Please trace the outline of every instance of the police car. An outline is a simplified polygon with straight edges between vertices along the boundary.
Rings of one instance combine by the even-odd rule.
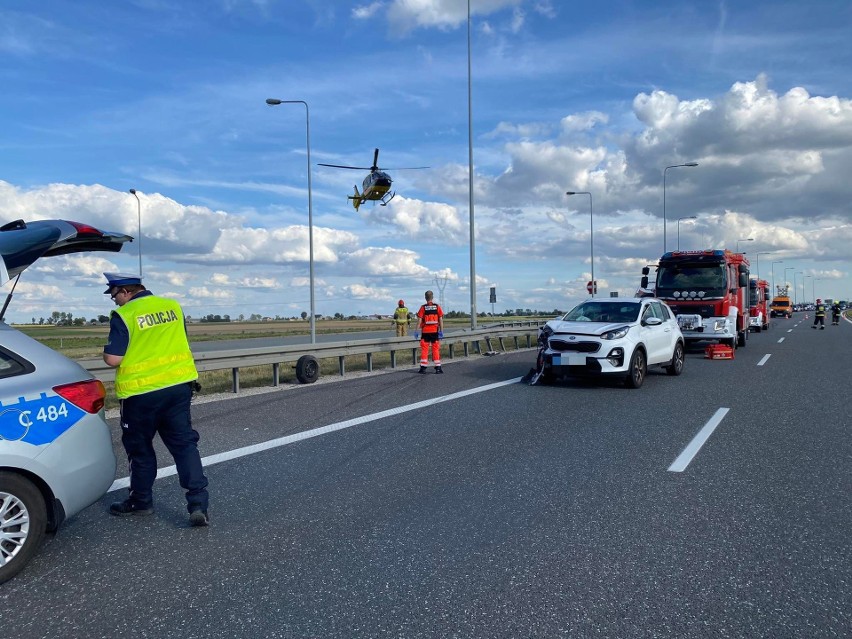
[[[96,501],[106,492],[114,479],[115,461],[110,433],[104,418],[105,387],[81,366],[8,325],[2,319],[11,298],[10,290],[0,312],[0,584],[19,572],[36,553],[45,533],[57,529],[62,522]],[[26,223],[19,220],[0,227],[0,284],[12,288],[23,271],[40,258],[89,251],[119,251],[131,236],[104,232],[88,225],[59,220],[45,220]]]

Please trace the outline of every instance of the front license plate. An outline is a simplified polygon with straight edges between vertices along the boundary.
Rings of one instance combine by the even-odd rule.
[[[556,366],[578,366],[587,364],[585,355],[576,353],[566,353],[568,354],[554,355],[552,362]]]

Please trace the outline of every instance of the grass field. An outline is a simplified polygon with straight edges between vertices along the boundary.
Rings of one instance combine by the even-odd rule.
[[[109,332],[108,326],[57,327],[53,326],[15,325],[16,328],[74,360],[100,357]],[[310,334],[309,321],[194,323],[187,326],[190,342],[245,339],[259,337],[278,337]],[[388,330],[388,337],[395,334],[390,320],[324,320],[316,322],[316,334],[323,334]],[[231,370],[201,372],[199,378],[203,395],[230,392],[233,384]],[[272,366],[240,368],[240,388],[245,389],[272,385]],[[367,366],[366,355],[346,357],[346,372],[366,371]],[[337,357],[320,360],[321,376],[339,375]],[[294,367],[281,365],[278,377],[281,384],[297,383]],[[390,368],[390,353],[375,353],[372,362],[373,371]],[[470,327],[470,319],[460,318],[456,320],[445,319],[445,329],[460,329]],[[106,383],[108,394],[106,408],[113,408],[117,406],[112,383]],[[397,366],[409,366],[414,364],[407,354],[398,353]],[[479,325],[500,321],[499,317],[486,321],[479,321]],[[448,347],[442,349],[442,358],[448,357]],[[515,347],[508,340],[507,348]]]

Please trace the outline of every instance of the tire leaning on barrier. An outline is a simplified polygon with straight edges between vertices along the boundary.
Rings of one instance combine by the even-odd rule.
[[[320,370],[318,359],[311,355],[302,355],[297,361],[295,368],[297,380],[301,383],[306,384],[314,383],[319,378]]]

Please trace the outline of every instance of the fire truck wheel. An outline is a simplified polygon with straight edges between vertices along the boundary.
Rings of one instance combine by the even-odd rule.
[[[634,352],[631,358],[625,385],[629,388],[637,389],[641,387],[645,378],[647,370],[647,364],[645,354],[641,348],[637,348]]]
[[[675,347],[670,365],[666,366],[666,371],[669,375],[676,376],[680,375],[683,371],[685,359],[684,348],[682,344],[678,342]]]

